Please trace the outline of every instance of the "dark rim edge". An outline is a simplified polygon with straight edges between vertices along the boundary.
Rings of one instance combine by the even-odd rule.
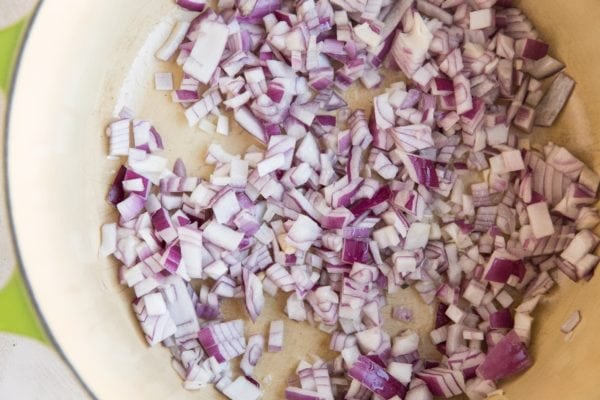
[[[76,370],[58,343],[44,317],[41,312],[38,302],[30,284],[23,262],[17,239],[14,221],[12,213],[9,178],[8,146],[10,137],[9,132],[10,123],[12,112],[13,98],[20,71],[19,67],[28,44],[30,33],[34,26],[44,0],[40,0],[28,18],[26,27],[20,39],[16,57],[11,68],[12,75],[10,79],[5,111],[4,134],[2,138],[4,147],[3,153],[2,170],[4,181],[4,191],[3,196],[5,202],[3,206],[6,207],[7,222],[9,227],[12,242],[11,244],[14,250],[17,267],[22,276],[25,287],[36,317],[49,341],[62,360],[73,374],[86,393],[93,399],[98,399]]]

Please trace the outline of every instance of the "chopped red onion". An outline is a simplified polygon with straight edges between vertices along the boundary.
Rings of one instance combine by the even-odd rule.
[[[176,3],[181,7],[191,11],[201,12],[205,9],[207,5],[205,0],[176,0]]]
[[[405,14],[409,10],[413,4],[415,0],[398,0],[400,1],[393,2],[391,8],[387,12],[383,20],[384,25],[381,34],[381,38],[386,38],[392,34],[396,30]]]
[[[245,375],[250,376],[252,375],[255,368],[262,355],[264,347],[264,337],[261,335],[253,335],[248,338],[247,347],[246,351],[243,356],[240,366]]]
[[[390,375],[386,370],[366,356],[361,355],[355,363],[353,364],[348,373],[351,377],[358,380],[363,385],[376,394],[385,399],[390,399],[397,395],[402,398],[406,393],[406,388],[395,378]]]
[[[549,47],[547,44],[535,39],[527,38],[523,38],[516,41],[515,48],[516,54],[521,57],[528,59],[535,60],[541,59],[547,55]]]
[[[268,351],[272,353],[281,351],[283,347],[284,331],[284,323],[280,319],[276,321],[272,321],[270,325],[269,335],[268,342]]]
[[[561,62],[548,55],[546,56],[534,61],[529,63],[525,63],[526,72],[536,79],[544,79],[549,77],[559,72],[565,68],[565,65]]]
[[[159,73],[155,73],[155,89],[157,90],[164,91],[168,91],[173,90],[173,78],[171,73],[161,72]]]
[[[422,65],[425,60],[433,36],[423,19],[419,13],[414,13],[413,18],[413,23],[411,29],[405,32],[398,32],[392,46],[392,54],[397,64],[407,77],[412,78],[413,76]]]
[[[242,241],[244,234],[235,231],[230,228],[215,221],[213,221],[204,228],[203,234],[203,238],[212,243],[230,251],[236,250]]]
[[[478,399],[482,400],[486,398],[494,392],[497,388],[494,382],[489,380],[483,380],[479,378],[475,378],[467,382],[465,390],[465,394],[471,399],[477,400]]]
[[[551,126],[554,122],[566,104],[567,101],[575,87],[575,81],[565,74],[561,72],[555,79],[536,109],[536,113],[535,124],[541,126]]]
[[[232,400],[257,400],[262,397],[262,392],[258,386],[249,378],[244,376],[239,376],[236,380],[226,386],[222,390],[223,394]]]
[[[166,61],[170,59],[175,53],[185,38],[186,34],[190,27],[190,22],[186,21],[178,21],[174,26],[169,36],[159,50],[157,51],[156,56],[159,60]]]
[[[421,385],[423,386],[417,386],[410,389],[407,394],[405,398],[405,400],[433,400],[433,396],[426,385]]]
[[[407,330],[399,336],[396,336],[393,340],[392,355],[396,357],[405,355],[410,354],[418,350],[419,344],[419,338],[418,334],[410,330]]]
[[[183,65],[183,68],[185,72],[201,82],[207,84],[210,80],[217,67],[226,45],[228,36],[229,35],[227,26],[221,23],[204,19],[198,25],[196,29],[197,36],[189,56]]]
[[[506,283],[511,276],[515,276],[522,279],[524,275],[524,265],[522,260],[503,250],[500,250],[493,253],[484,271],[484,278],[491,282]]]
[[[157,301],[161,302],[161,306],[154,305],[155,310],[159,308],[165,311],[161,313],[153,313],[153,316],[148,310],[148,306],[146,305],[146,301],[152,301],[150,296],[148,295],[142,297],[132,304],[134,311],[147,340],[149,345],[153,346],[174,335],[177,329],[174,322],[166,311],[166,306],[162,297],[154,297]]]
[[[198,339],[207,353],[219,362],[227,361],[236,357],[244,353],[246,345],[245,339],[243,335],[243,320],[236,320],[228,322],[217,324],[201,329],[198,335]]]
[[[285,400],[323,400],[324,398],[318,392],[294,387],[287,387],[285,393]]]
[[[464,377],[460,371],[454,371],[439,367],[428,369],[418,373],[415,375],[425,382],[428,388],[434,396],[439,396],[445,398],[450,398],[464,393],[465,387]]]
[[[527,206],[528,217],[530,221],[534,237],[538,239],[554,234],[555,230],[548,208],[547,202],[539,202]]]
[[[264,292],[275,297],[286,291],[285,312],[291,320],[304,321],[332,335],[330,348],[340,353],[331,363],[317,358],[299,363],[297,388],[289,387],[284,395],[289,399],[377,398],[421,400],[465,394],[479,399],[496,389],[497,381],[526,369],[531,363],[527,352],[536,304],[555,285],[554,274],[562,272],[574,280],[590,279],[600,260],[593,252],[600,241],[592,232],[600,220],[594,208],[600,177],[567,150],[551,143],[541,148],[525,136],[535,127],[553,124],[576,84],[561,72],[547,90],[543,80],[560,72],[565,65],[548,55],[549,48],[523,14],[508,1],[420,0],[382,1],[320,0],[312,3],[275,0],[220,1],[215,12],[202,0],[177,0],[177,4],[191,12],[176,24],[155,57],[164,61],[173,58],[185,73],[176,88],[169,73],[155,74],[157,90],[171,90],[173,102],[181,106],[191,126],[197,125],[206,134],[229,135],[231,114],[239,126],[262,143],[237,156],[212,143],[205,161],[214,168],[208,180],[189,175],[180,159],[170,171],[167,158],[156,154],[165,147],[154,126],[125,109],[107,130],[110,157],[128,157],[116,174],[107,198],[119,211],[118,222],[103,225],[100,255],[112,255],[120,262],[119,279],[135,291],[134,311],[150,346],[162,342],[173,351],[172,365],[191,391],[211,382],[231,400],[261,397],[260,384],[251,377],[264,349],[264,337],[255,334],[245,341],[243,321],[223,321],[220,305],[229,298],[244,299],[250,321],[257,322],[265,305]],[[408,330],[391,338],[382,311],[392,293],[412,285],[427,304],[437,304],[435,328],[428,334],[443,356],[434,362],[419,353],[419,334]],[[383,83],[383,67],[402,71],[409,81],[393,83],[374,98],[372,110],[350,109],[343,93],[355,83],[372,89]],[[282,351],[284,322],[271,321],[267,350]],[[393,304],[392,317],[406,323],[412,319],[412,310]],[[242,376],[233,379],[228,361],[242,354]],[[580,318],[571,317],[563,330],[571,331]]]
[[[262,311],[264,307],[265,301],[263,293],[263,283],[256,275],[244,268],[243,273],[243,279],[245,291],[245,298],[246,308],[253,322],[255,322]]]
[[[106,257],[114,253],[117,249],[117,236],[118,232],[116,223],[106,223],[101,227],[102,235],[102,240],[99,251],[99,257]]]
[[[561,332],[562,332],[566,334],[571,333],[578,326],[581,321],[581,315],[580,311],[575,311],[567,318],[561,327]]]
[[[130,127],[131,123],[130,119],[122,119],[112,123],[107,129],[107,134],[109,137],[109,157],[115,157],[128,155],[130,142]]]

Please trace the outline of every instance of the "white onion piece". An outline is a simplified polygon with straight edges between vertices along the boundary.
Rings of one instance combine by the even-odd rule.
[[[199,81],[206,84],[208,83],[217,67],[222,54],[225,49],[226,43],[229,33],[227,26],[219,22],[204,20],[198,25],[198,33],[189,57],[183,65],[184,71]]]
[[[388,372],[400,382],[406,385],[410,383],[412,376],[412,371],[413,367],[412,364],[405,363],[391,362],[387,368]]]
[[[184,40],[186,34],[190,27],[190,23],[186,21],[177,21],[172,30],[169,36],[159,50],[157,51],[156,56],[159,60],[166,61],[170,59],[174,55],[182,41]]]
[[[117,223],[108,223],[103,225],[101,229],[102,233],[102,240],[99,252],[99,257],[106,257],[114,253],[117,249]]]
[[[284,323],[280,319],[276,321],[272,321],[270,325],[268,343],[268,351],[272,353],[281,351],[283,347],[284,333]]]
[[[223,388],[222,391],[229,399],[234,400],[258,400],[262,395],[262,391],[253,383],[249,381],[247,377],[243,376],[239,376],[236,380],[231,383]]]
[[[243,370],[244,374],[251,377],[256,366],[262,355],[264,347],[264,337],[261,335],[254,335],[248,338],[247,346],[247,350],[244,354],[239,367]]]
[[[155,73],[155,89],[157,90],[164,91],[168,91],[173,90],[173,77],[171,73],[161,72],[159,73]]]
[[[546,202],[540,202],[538,203],[532,204],[527,207],[527,211],[530,222],[532,227],[533,233],[536,239],[539,239],[554,234],[555,230],[554,226],[549,213],[548,206]]]
[[[203,237],[207,240],[225,249],[232,251],[237,249],[243,238],[243,234],[235,231],[230,228],[215,221],[213,221],[204,228]]]
[[[408,77],[412,77],[415,73],[422,65],[425,59],[430,44],[433,38],[432,34],[423,20],[419,13],[415,13],[413,25],[410,31],[406,33],[399,32],[394,41],[392,51],[394,58],[398,65]]]
[[[493,9],[489,8],[487,8],[480,10],[470,12],[470,30],[475,30],[489,28],[495,26],[495,13]]]
[[[561,327],[561,332],[562,332],[566,334],[571,333],[579,324],[581,320],[581,315],[580,311],[575,311],[567,318]]]
[[[397,356],[406,355],[418,350],[420,340],[418,334],[412,331],[407,330],[400,336],[395,337],[393,340],[392,355]]]

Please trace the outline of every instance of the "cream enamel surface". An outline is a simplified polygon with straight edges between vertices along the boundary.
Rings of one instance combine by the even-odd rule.
[[[151,57],[174,14],[172,1],[110,0],[99,2],[55,0],[44,2],[33,26],[19,70],[9,125],[8,158],[9,190],[17,241],[24,268],[40,310],[56,341],[90,390],[100,399],[214,399],[220,396],[210,388],[195,394],[182,390],[180,379],[170,367],[168,351],[160,348],[147,349],[128,304],[131,295],[116,282],[117,263],[97,257],[100,225],[114,215],[103,199],[119,162],[106,160],[105,125],[122,105],[131,106],[139,117],[152,120],[165,139],[166,153],[173,161],[178,156],[185,160],[191,173],[205,173],[209,170],[201,164],[208,142],[216,139],[232,152],[241,152],[253,141],[237,129],[228,137],[213,137],[187,126],[184,116],[164,92],[153,91],[153,72],[174,70],[171,65],[157,62]],[[533,352],[537,364],[522,377],[504,386],[510,399],[593,399],[598,399],[596,353],[600,340],[596,333],[600,325],[600,278],[591,282],[575,284],[566,281],[543,303],[535,324]],[[594,0],[580,0],[571,3],[549,0],[542,3],[529,0],[521,3],[552,45],[553,53],[568,64],[568,71],[579,83],[565,113],[551,131],[538,131],[534,137],[564,144],[600,171],[598,128],[600,124],[600,82],[596,78],[600,62],[595,40],[600,34],[600,4]],[[257,372],[267,390],[266,399],[281,399],[286,380],[300,359],[309,354],[327,355],[328,336],[303,324],[285,322],[285,352],[265,355]],[[410,302],[420,317],[411,327],[425,332],[432,319],[431,311],[406,290],[393,301]],[[265,314],[256,326],[247,325],[247,332],[267,332],[267,319],[282,317],[283,300],[269,300]],[[583,319],[569,342],[560,331],[560,325],[576,308],[581,310]],[[241,302],[227,305],[228,316],[245,315]]]

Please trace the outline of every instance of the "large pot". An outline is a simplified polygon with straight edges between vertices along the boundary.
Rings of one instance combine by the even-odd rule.
[[[169,157],[181,156],[195,172],[204,172],[201,163],[209,136],[189,127],[168,94],[153,91],[153,71],[173,68],[167,64],[159,64],[152,55],[176,13],[172,1],[119,0],[89,1],[53,0],[42,3],[32,25],[19,66],[10,111],[7,148],[8,188],[14,230],[22,266],[36,303],[54,341],[89,390],[99,399],[212,399],[220,396],[211,388],[195,393],[183,391],[180,380],[170,366],[168,352],[161,348],[147,349],[129,305],[130,294],[117,283],[117,266],[112,260],[97,258],[101,224],[111,218],[114,213],[104,200],[110,180],[119,163],[106,159],[105,125],[124,103],[133,107],[139,116],[152,119],[163,134]],[[600,344],[600,278],[575,284],[565,278],[536,312],[532,350],[535,364],[526,374],[503,385],[509,399],[600,399],[598,359]],[[566,110],[552,129],[536,129],[535,139],[563,144],[600,172],[600,52],[596,43],[600,35],[600,5],[599,1],[523,0],[521,5],[552,47],[552,53],[568,65],[567,72],[579,82]],[[286,323],[286,345],[283,353],[266,355],[257,370],[267,389],[266,399],[280,399],[287,378],[301,357],[311,352],[327,356],[327,336],[303,324]],[[558,327],[575,310],[581,310],[583,322],[568,340]],[[241,151],[251,140],[239,131],[226,138],[216,138],[232,151]],[[431,321],[431,311],[415,299],[415,307],[420,316],[412,327],[425,331]],[[282,315],[282,302],[270,301],[262,321]],[[229,316],[244,312],[239,303],[228,307]],[[265,333],[265,321],[248,330]]]

